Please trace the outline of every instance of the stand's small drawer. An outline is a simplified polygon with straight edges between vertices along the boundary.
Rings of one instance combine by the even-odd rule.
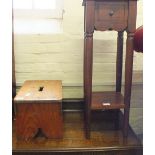
[[[106,1],[96,1],[95,6],[95,29],[98,30],[103,30],[101,31],[110,30],[114,30],[118,31],[123,30],[127,27],[128,9],[128,2],[126,0],[114,1],[110,1],[104,0]]]

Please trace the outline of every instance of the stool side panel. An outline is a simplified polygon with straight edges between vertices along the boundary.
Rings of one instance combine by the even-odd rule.
[[[44,104],[37,104],[33,103],[29,104],[19,104],[18,103],[16,113],[17,111],[16,118],[16,130],[17,138],[20,139],[29,139],[35,136],[38,131],[38,130],[40,127],[42,131],[46,137],[51,138],[62,138],[63,136],[63,121],[61,104],[56,102],[55,103],[49,104],[50,103]]]
[[[42,115],[40,119],[43,122],[39,123],[41,124],[41,127],[43,131],[48,138],[62,138],[63,136],[63,124],[62,109],[62,105],[59,103],[55,103],[57,102],[50,104],[49,103],[46,107],[42,105],[40,108],[44,109],[44,111],[42,111]]]

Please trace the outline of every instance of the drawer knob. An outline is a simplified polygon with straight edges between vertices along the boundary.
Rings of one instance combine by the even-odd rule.
[[[110,16],[113,16],[114,12],[112,9],[109,13]]]

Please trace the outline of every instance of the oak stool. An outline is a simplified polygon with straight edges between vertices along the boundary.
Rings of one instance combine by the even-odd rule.
[[[38,129],[41,129],[42,133],[48,138],[62,138],[63,136],[63,128],[62,107],[62,85],[61,81],[57,80],[28,80],[30,81],[25,81],[22,87],[14,99],[15,103],[16,115],[16,130],[17,138],[20,139],[24,140],[28,140],[32,138],[38,133]]]

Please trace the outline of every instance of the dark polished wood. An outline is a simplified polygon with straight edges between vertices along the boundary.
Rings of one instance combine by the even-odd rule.
[[[85,34],[84,49],[84,89],[85,111],[85,118],[86,134],[86,138],[90,139],[91,123],[90,119],[91,117],[91,111],[96,110],[112,109],[116,109],[116,117],[118,117],[118,113],[117,109],[124,108],[124,120],[123,131],[125,138],[128,134],[129,119],[130,103],[131,93],[132,77],[133,55],[133,44],[134,32],[136,28],[137,0],[86,0],[83,2],[84,8],[84,21],[85,19],[84,26],[85,24],[84,30]],[[93,34],[94,30],[103,31],[109,30],[113,30],[118,31],[117,46],[116,70],[116,92],[118,92],[111,95],[111,101],[109,95],[106,96],[104,93],[92,93],[92,85],[93,63]],[[122,75],[123,53],[123,31],[127,31],[126,53],[125,68],[125,85],[124,98],[121,94],[122,80]],[[103,101],[107,101],[108,105],[103,105]],[[116,99],[121,98],[120,101]]]
[[[107,0],[103,0],[97,1],[99,0],[94,0],[95,2],[95,21],[94,25],[96,30],[104,31],[107,30],[113,30],[120,31],[124,30],[127,26],[128,12],[128,1],[126,0]]]
[[[84,93],[85,97],[84,98],[86,103],[88,103],[89,104],[85,104],[85,115],[86,127],[85,125],[86,137],[89,138],[90,138],[90,105],[91,101],[92,85],[92,71],[93,63],[92,65],[93,57],[93,40],[94,24],[93,26],[94,20],[94,10],[95,12],[94,6],[95,2],[94,1],[90,1],[85,7],[85,19],[84,24],[85,26],[84,31],[85,29],[84,35],[85,33],[84,40]]]
[[[135,1],[129,1],[129,11],[128,22],[127,35],[126,48],[126,52],[125,69],[125,82],[124,99],[125,106],[124,113],[124,121],[123,132],[125,137],[127,137],[128,133],[129,120],[130,104],[131,96],[132,78],[133,62],[133,58],[134,50],[133,52],[134,38],[134,33],[136,29],[136,20],[137,6],[137,2]]]
[[[39,129],[43,132],[44,136],[48,137],[49,138],[62,138],[63,134],[63,130],[62,111],[62,107],[61,103],[62,99],[62,86],[61,81],[45,80],[31,80],[25,82],[14,99],[16,107],[16,135],[18,139],[22,139],[27,140],[32,139],[37,134]]]
[[[120,109],[125,107],[124,103],[124,99],[122,94],[119,92],[112,92],[108,91],[110,92],[93,92],[92,95],[91,110],[98,110],[113,109]]]
[[[116,66],[116,92],[121,92],[122,80],[122,71],[123,57],[123,31],[119,31],[121,32],[118,32],[117,43],[117,51]]]
[[[123,37],[124,31],[120,31],[118,32],[117,41],[117,50],[116,65],[116,92],[120,92],[121,94],[122,80],[122,74],[123,58]],[[116,110],[115,112],[116,116],[115,116],[117,120],[115,122],[115,128],[117,129],[119,125],[118,123],[119,115],[118,117],[119,110]],[[123,103],[124,105],[124,102]]]
[[[107,151],[100,151],[92,152],[88,151],[80,152],[72,152],[74,151],[70,152],[49,152],[51,151],[47,152],[42,152],[44,151],[36,152],[38,151],[34,152],[14,152],[13,155],[142,155],[142,153],[143,155],[142,150],[138,149],[140,150],[134,149],[129,149],[128,151],[124,150]]]
[[[125,71],[125,88],[124,101],[125,105],[124,116],[124,129],[123,127],[124,136],[127,136],[129,122],[129,118],[130,104],[131,94],[132,78],[133,61],[133,37],[134,35],[130,33],[129,35],[128,33],[127,40],[126,55]]]
[[[82,155],[86,154],[91,155],[93,154],[98,155],[126,155],[142,155],[142,144],[136,136],[131,128],[129,127],[129,137],[124,139],[121,130],[121,126],[118,130],[114,130],[114,123],[113,121],[115,116],[113,111],[106,111],[102,112],[93,112],[92,115],[93,116],[91,121],[92,135],[90,140],[86,139],[84,132],[83,116],[83,112],[68,112],[63,114],[64,118],[64,135],[62,139],[58,139],[56,140],[52,139],[48,139],[41,134],[36,135],[38,136],[26,142],[27,141],[20,140],[16,138],[15,125],[13,121],[13,137],[12,141],[13,155],[24,154],[30,155],[33,154],[37,154],[41,155],[42,154],[46,155],[53,154],[77,154]],[[120,125],[122,125],[122,114],[123,113],[119,112],[120,118]]]

